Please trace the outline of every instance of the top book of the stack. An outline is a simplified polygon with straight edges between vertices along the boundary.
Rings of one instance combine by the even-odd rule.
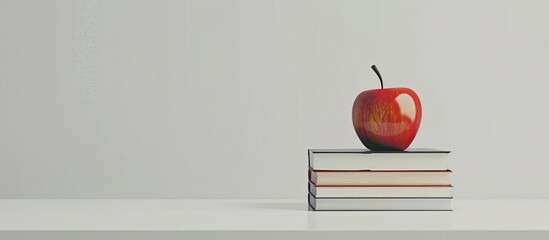
[[[374,151],[363,149],[309,149],[309,167],[314,170],[328,170],[332,171],[337,170],[408,170],[444,170],[448,169],[448,155],[451,151],[447,151],[432,149],[409,149],[405,151]]]

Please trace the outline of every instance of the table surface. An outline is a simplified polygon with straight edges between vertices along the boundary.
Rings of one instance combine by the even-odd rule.
[[[295,200],[91,200],[29,200],[7,199],[0,201],[0,231],[27,230],[153,230],[188,231],[230,231],[235,230],[254,231],[258,230],[273,231],[317,231],[334,230],[339,231],[352,230],[367,231],[392,230],[549,230],[549,200],[453,200],[453,212],[415,211],[377,211],[314,212],[308,211],[305,199]]]

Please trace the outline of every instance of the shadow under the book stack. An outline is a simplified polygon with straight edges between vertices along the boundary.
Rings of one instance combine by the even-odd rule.
[[[310,211],[307,220],[308,228],[313,229],[330,229],[353,230],[426,230],[449,229],[452,225],[452,211]]]
[[[251,208],[271,210],[280,214],[289,214],[293,217],[288,220],[288,224],[301,225],[305,225],[310,229],[331,229],[354,230],[362,230],[366,229],[377,230],[426,230],[447,229],[452,227],[452,211],[308,211],[308,204],[304,202],[298,202],[281,200],[277,202],[268,201],[260,202],[239,203],[245,208]],[[266,221],[265,219],[260,221]]]

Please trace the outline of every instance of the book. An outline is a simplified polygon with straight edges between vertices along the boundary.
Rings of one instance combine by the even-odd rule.
[[[417,186],[409,185],[381,186],[363,186],[341,185],[332,186],[320,185],[316,185],[313,183],[309,182],[309,193],[316,197],[326,198],[349,197],[353,197],[374,198],[378,197],[393,198],[414,198],[418,197],[437,198],[447,198],[452,197],[452,186]]]
[[[309,194],[309,204],[310,210],[319,211],[379,211],[451,211],[451,198],[320,198]]]
[[[318,185],[417,185],[440,186],[450,186],[450,170],[415,171],[337,171],[317,170],[309,169],[309,181]]]
[[[373,151],[365,149],[309,149],[308,153],[309,157],[309,167],[315,170],[444,170],[448,169],[448,155],[451,151],[447,151],[432,149],[417,149],[409,149],[405,151]]]

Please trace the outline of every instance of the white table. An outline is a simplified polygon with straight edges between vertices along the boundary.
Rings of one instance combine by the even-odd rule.
[[[0,239],[184,239],[359,239],[381,239],[385,238],[418,239],[434,238],[455,239],[464,239],[468,237],[496,237],[500,239],[530,238],[535,239],[549,239],[549,200],[453,200],[453,212],[436,212],[424,211],[374,212],[370,211],[352,212],[308,212],[305,199],[297,200],[21,200],[0,200]]]

